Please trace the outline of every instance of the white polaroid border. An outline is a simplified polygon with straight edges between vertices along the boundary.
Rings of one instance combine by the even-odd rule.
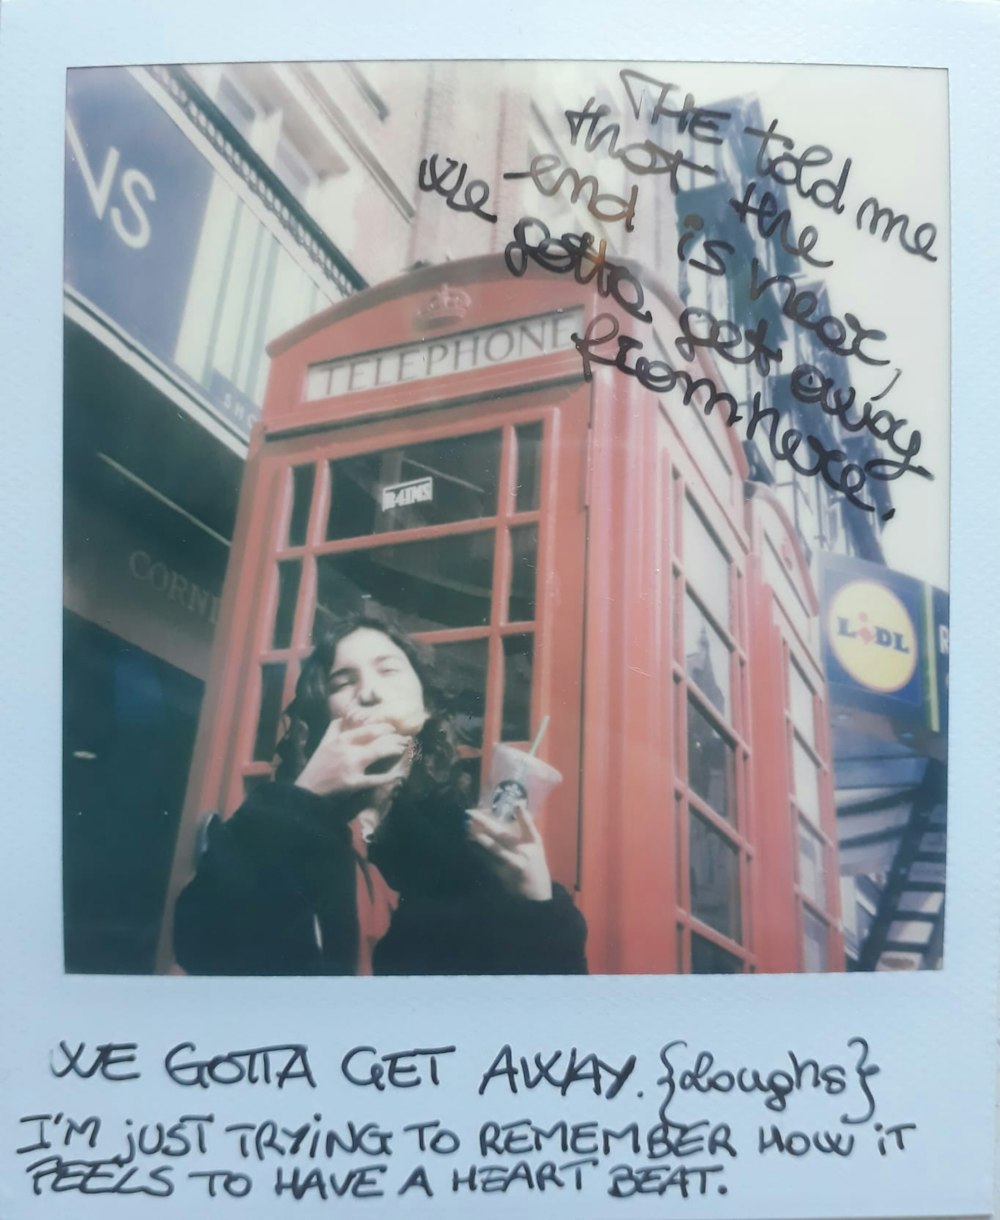
[[[914,1122],[919,1130],[909,1153],[779,1162],[747,1155],[733,1193],[616,1200],[565,1191],[453,1194],[448,1189],[325,1204],[359,1216],[654,1217],[984,1216],[992,1213],[998,897],[997,724],[1000,661],[995,622],[1000,586],[995,526],[1000,448],[994,409],[1000,258],[995,206],[1000,195],[1000,6],[962,0],[807,0],[778,6],[759,0],[672,5],[659,0],[495,3],[295,0],[250,9],[243,0],[8,0],[0,22],[0,381],[5,437],[0,512],[5,797],[0,1086],[0,1214],[8,1220],[119,1215],[275,1217],[287,1208],[319,1215],[319,1204],[293,1204],[261,1186],[245,1199],[98,1200],[74,1193],[33,1195],[17,1154],[25,1115],[63,1111],[137,1123],[211,1111],[221,1117],[376,1121],[391,1126],[434,1119],[467,1133],[488,1117],[627,1123],[628,1107],[577,1089],[564,1099],[522,1094],[502,1105],[476,1093],[480,1077],[503,1043],[525,1053],[575,1047],[616,1063],[635,1052],[648,1088],[659,1074],[658,1049],[673,1038],[711,1050],[728,1066],[776,1066],[789,1048],[853,1064],[847,1039],[863,1035],[882,1071],[872,1082],[885,1123]],[[911,65],[949,70],[951,115],[952,360],[951,720],[948,912],[944,970],[915,975],[433,980],[247,980],[66,976],[62,969],[60,786],[62,198],[65,69],[74,65],[300,59],[489,58],[631,59]],[[187,1040],[206,1052],[293,1042],[307,1043],[320,1087],[316,1092],[179,1088],[162,1070],[165,1050]],[[344,1052],[360,1044],[390,1050],[455,1045],[437,1086],[381,1091],[350,1086],[339,1069]],[[48,1055],[60,1043],[136,1043],[140,1081],[56,1080]],[[809,1132],[832,1121],[831,1099],[801,1100],[793,1125]],[[424,1164],[436,1184],[450,1177],[449,1156],[412,1152],[405,1164]],[[470,1143],[455,1167],[484,1160]]]

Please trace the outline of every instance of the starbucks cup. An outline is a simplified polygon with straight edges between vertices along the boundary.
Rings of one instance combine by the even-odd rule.
[[[531,753],[499,742],[493,749],[488,780],[481,793],[480,807],[490,812],[501,821],[514,821],[516,805],[523,802],[534,815],[539,813],[549,792],[563,780],[560,772]]]

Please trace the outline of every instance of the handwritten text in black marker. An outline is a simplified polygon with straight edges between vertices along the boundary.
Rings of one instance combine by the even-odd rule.
[[[549,1054],[535,1053],[530,1061],[525,1055],[516,1059],[510,1045],[504,1045],[480,1080],[479,1093],[483,1095],[493,1081],[504,1080],[512,1094],[518,1093],[518,1084],[529,1091],[544,1083],[558,1090],[563,1096],[576,1084],[589,1083],[594,1094],[610,1098],[617,1095],[635,1068],[636,1056],[630,1055],[618,1067],[592,1053],[581,1054],[574,1046],[568,1053],[558,1050]]]
[[[794,153],[795,141],[777,131],[778,120],[773,120],[766,130],[750,127],[744,127],[744,133],[760,140],[756,161],[757,175],[766,175],[782,185],[793,187],[802,198],[809,200],[819,208],[841,214],[844,210],[843,198],[849,177],[852,163],[850,158],[845,159],[837,179],[816,177],[815,172],[831,164],[834,158],[831,150],[822,145],[810,145],[800,153]],[[774,143],[784,150],[776,156],[772,156],[769,150]]]
[[[910,471],[930,478],[927,471],[910,463],[912,454],[897,460],[884,457],[872,458],[862,464],[848,460],[847,452],[837,448],[828,449],[819,438],[787,424],[778,408],[765,407],[759,390],[752,395],[749,413],[744,417],[734,396],[721,389],[707,376],[696,377],[664,360],[652,360],[640,355],[630,365],[629,352],[642,352],[644,344],[633,337],[619,334],[618,320],[609,314],[600,314],[591,320],[582,336],[575,334],[571,337],[583,361],[583,377],[589,381],[593,376],[593,365],[613,366],[655,393],[681,392],[684,405],[689,405],[699,393],[704,393],[702,412],[710,416],[717,407],[724,407],[728,413],[725,422],[729,427],[744,421],[747,440],[753,440],[758,431],[762,432],[775,461],[787,462],[796,472],[806,476],[819,476],[834,490],[843,493],[850,503],[865,511],[874,512],[876,506],[859,497],[868,480],[888,481]],[[615,354],[601,355],[598,350],[611,344],[618,346]]]
[[[937,256],[930,252],[937,235],[937,228],[932,222],[924,222],[916,227],[911,240],[908,234],[909,216],[905,213],[896,214],[892,208],[881,205],[875,196],[869,196],[859,207],[854,221],[859,232],[866,223],[868,234],[875,236],[882,225],[881,240],[886,244],[897,227],[899,245],[905,252],[919,256],[931,262],[937,262]]]
[[[523,276],[530,260],[543,269],[556,274],[572,274],[577,283],[585,285],[593,282],[598,295],[613,300],[623,311],[640,321],[651,322],[652,314],[643,308],[645,296],[641,282],[626,266],[615,263],[606,257],[606,243],[603,238],[595,247],[593,235],[565,233],[559,238],[551,236],[548,228],[542,221],[532,217],[525,217],[518,221],[513,230],[513,240],[505,247],[504,256],[507,268],[515,276]]]
[[[465,1192],[490,1194],[495,1193],[505,1194],[511,1188],[522,1187],[528,1192],[543,1194],[548,1190],[573,1189],[579,1192],[582,1188],[585,1169],[598,1165],[597,1158],[580,1158],[561,1164],[547,1160],[534,1167],[526,1160],[519,1160],[512,1165],[500,1164],[470,1165],[465,1174],[456,1169],[451,1172],[451,1188],[453,1193]]]
[[[139,1195],[163,1199],[174,1193],[171,1166],[160,1166],[144,1171],[135,1166],[122,1168],[114,1157],[106,1160],[67,1159],[60,1155],[54,1154],[25,1166],[25,1173],[31,1178],[33,1194],[40,1195],[47,1189],[54,1193],[75,1192],[88,1195],[104,1194]]]
[[[685,1200],[692,1194],[703,1196],[708,1193],[709,1186],[714,1176],[723,1172],[723,1165],[699,1166],[681,1165],[676,1166],[618,1165],[611,1169],[611,1185],[607,1193],[614,1198],[627,1198],[637,1195],[654,1195],[661,1196],[675,1190]],[[725,1187],[719,1186],[720,1193],[725,1193]]]
[[[636,119],[641,117],[645,86],[649,86],[651,101],[648,119],[654,126],[662,119],[673,120],[679,133],[688,133],[694,141],[717,145],[723,142],[722,131],[731,116],[730,111],[708,109],[696,105],[693,94],[686,92],[682,105],[678,107],[667,105],[668,95],[681,88],[677,84],[665,82],[633,69],[624,69],[619,75],[631,105],[633,114]]]
[[[897,418],[885,408],[873,411],[873,404],[885,397],[887,391],[872,396],[857,408],[859,414],[851,415],[858,397],[853,385],[843,389],[836,386],[834,380],[817,367],[809,364],[800,364],[793,370],[790,382],[790,393],[802,405],[817,404],[825,414],[837,419],[845,430],[852,433],[867,431],[877,440],[888,444],[892,451],[904,461],[891,467],[884,463],[885,469],[881,477],[888,482],[909,471],[930,480],[934,476],[924,467],[910,464],[920,451],[922,442],[920,430],[912,429],[908,437],[900,438],[899,433],[910,425],[905,418]],[[898,380],[898,369],[890,387]]]
[[[686,361],[694,361],[696,349],[704,348],[730,363],[737,365],[753,365],[763,378],[772,373],[772,366],[782,361],[782,349],[767,346],[768,322],[762,318],[753,326],[743,327],[728,319],[718,319],[708,310],[691,306],[681,313],[679,320],[682,335],[674,343]],[[747,347],[742,351],[737,351],[744,342]]]
[[[508,172],[503,175],[506,180],[529,178],[540,193],[548,197],[558,195],[567,181],[570,186],[569,197],[570,203],[576,203],[585,193],[585,205],[591,217],[604,223],[614,223],[623,220],[626,231],[633,232],[638,190],[637,186],[632,186],[626,198],[609,192],[602,192],[597,177],[593,175],[581,175],[572,167],[562,165],[561,157],[554,154],[539,154],[533,158],[527,171]],[[543,181],[549,174],[556,174],[555,180]]]
[[[884,331],[864,327],[852,313],[845,312],[843,321],[834,315],[814,316],[821,305],[817,293],[799,285],[791,276],[782,274],[762,277],[762,268],[758,259],[754,258],[751,263],[749,294],[751,302],[756,302],[770,287],[784,292],[782,311],[784,315],[801,327],[815,333],[820,342],[832,353],[843,356],[854,356],[867,365],[885,365],[890,363],[889,358],[879,359],[862,349],[868,341],[878,342],[887,338]],[[849,344],[844,345],[850,331],[855,332]]]
[[[104,1043],[95,1047],[88,1058],[84,1058],[87,1049],[85,1041],[78,1043],[75,1050],[71,1050],[65,1041],[61,1041],[57,1050],[50,1058],[50,1072],[59,1079],[71,1073],[88,1080],[96,1075],[107,1081],[120,1082],[139,1078],[140,1072],[129,1070],[136,1061],[137,1044],[133,1042],[125,1043]]]
[[[677,256],[679,261],[688,263],[691,267],[713,276],[724,276],[728,274],[728,265],[725,256],[734,254],[734,247],[730,242],[719,239],[703,236],[704,226],[704,219],[699,213],[690,213],[683,218],[683,230],[677,244]],[[697,258],[692,252],[700,239],[704,259]]]
[[[648,138],[630,143],[620,143],[621,131],[618,121],[607,122],[598,129],[598,124],[612,112],[607,105],[595,106],[595,99],[591,97],[581,111],[568,110],[564,111],[569,127],[571,144],[575,147],[583,134],[583,148],[590,153],[602,152],[609,157],[620,162],[631,174],[638,176],[654,175],[669,176],[672,193],[677,194],[679,190],[678,175],[681,169],[713,178],[717,176],[714,167],[688,160],[681,151],[668,149]]]
[[[425,192],[435,192],[444,198],[449,208],[461,213],[470,212],[490,223],[497,223],[497,216],[484,210],[490,195],[490,187],[484,180],[476,179],[465,180],[468,170],[467,164],[448,157],[443,171],[438,168],[438,155],[434,154],[420,162],[417,185]],[[460,201],[458,192],[464,187],[464,193]],[[457,171],[453,181],[448,180]]]
[[[384,1164],[375,1164],[346,1170],[343,1174],[332,1173],[324,1174],[320,1169],[312,1169],[307,1172],[296,1166],[287,1172],[280,1166],[276,1169],[274,1192],[279,1197],[288,1192],[296,1202],[309,1196],[324,1201],[331,1197],[378,1198],[385,1196],[381,1176],[387,1174],[388,1166]]]
[[[358,1086],[373,1086],[378,1092],[390,1088],[408,1088],[419,1087],[424,1081],[420,1068],[425,1068],[431,1084],[436,1087],[440,1082],[438,1067],[438,1057],[453,1054],[457,1048],[453,1045],[434,1048],[423,1048],[387,1053],[379,1056],[375,1047],[365,1045],[353,1048],[343,1058],[341,1065],[342,1075],[352,1084]]]
[[[735,210],[741,221],[749,227],[748,216],[756,217],[757,232],[767,240],[776,233],[783,249],[791,255],[801,258],[813,266],[826,268],[833,265],[833,260],[823,260],[811,254],[820,234],[812,224],[805,226],[797,238],[790,238],[791,211],[787,208],[779,210],[778,201],[772,192],[763,190],[756,205],[752,203],[759,184],[755,180],[747,183],[742,201],[730,200],[730,206]]]
[[[283,1088],[289,1081],[304,1080],[313,1088],[317,1087],[309,1062],[307,1048],[300,1044],[286,1044],[231,1051],[200,1058],[196,1056],[197,1046],[191,1042],[182,1042],[173,1047],[165,1056],[164,1067],[169,1077],[181,1086],[207,1088],[211,1085],[260,1084]]]

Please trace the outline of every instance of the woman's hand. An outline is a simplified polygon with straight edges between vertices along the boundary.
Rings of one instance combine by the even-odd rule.
[[[515,807],[513,822],[501,822],[486,811],[475,809],[469,810],[469,835],[485,854],[493,870],[507,891],[533,901],[549,901],[552,896],[552,882],[545,855],[544,843],[531,815],[524,804],[519,802]]]
[[[406,777],[409,770],[411,738],[399,734],[393,725],[385,721],[354,722],[349,716],[332,720],[319,745],[294,783],[320,796],[390,787]]]

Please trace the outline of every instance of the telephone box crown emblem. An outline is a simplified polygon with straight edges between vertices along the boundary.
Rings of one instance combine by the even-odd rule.
[[[420,329],[430,329],[439,327],[461,320],[472,305],[471,297],[461,289],[452,288],[447,284],[442,284],[417,311],[415,319],[416,326]]]

